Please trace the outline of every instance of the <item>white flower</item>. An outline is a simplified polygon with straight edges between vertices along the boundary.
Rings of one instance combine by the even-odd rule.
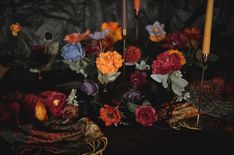
[[[146,64],[146,63],[143,59],[142,61],[141,59],[140,64],[139,63],[135,63],[136,69],[144,71],[142,70],[150,70],[150,66]]]

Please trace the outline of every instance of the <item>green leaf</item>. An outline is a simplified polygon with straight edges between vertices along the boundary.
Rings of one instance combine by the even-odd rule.
[[[128,101],[127,106],[130,112],[134,113],[139,106],[139,105],[129,102]]]
[[[201,49],[197,50],[196,55],[195,55],[197,60],[201,60],[201,50],[199,50]]]
[[[151,104],[148,100],[144,100],[143,104],[141,105],[147,106],[151,106]]]

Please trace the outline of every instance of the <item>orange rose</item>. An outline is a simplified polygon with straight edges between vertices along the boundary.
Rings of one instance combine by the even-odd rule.
[[[18,32],[20,32],[22,28],[20,24],[18,23],[14,23],[16,24],[11,24],[10,29],[12,33],[13,36],[18,36]]]
[[[120,67],[122,66],[123,62],[122,56],[117,52],[115,51],[113,52],[109,51],[105,53],[100,53],[99,56],[96,61],[96,65],[99,70],[102,74],[111,74],[117,72]]]
[[[106,126],[111,126],[113,124],[117,125],[120,121],[121,120],[121,116],[119,110],[117,108],[110,106],[106,104],[105,103],[104,108],[103,106],[100,110],[100,118],[104,121]]]

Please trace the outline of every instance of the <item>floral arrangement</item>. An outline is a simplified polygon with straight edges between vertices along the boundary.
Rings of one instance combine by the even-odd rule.
[[[121,34],[121,26],[116,22],[105,22],[100,27],[100,31],[94,32],[87,30],[84,33],[76,32],[66,35],[63,40],[65,44],[60,49],[62,60],[71,70],[83,75],[84,79],[80,87],[72,90],[69,96],[59,92],[50,91],[46,91],[40,94],[41,100],[39,100],[35,107],[35,117],[40,121],[46,121],[48,118],[48,113],[46,109],[48,109],[50,114],[57,118],[62,117],[68,109],[69,105],[77,107],[88,102],[93,106],[98,115],[98,119],[103,121],[106,126],[122,124],[129,124],[134,122],[143,126],[151,126],[157,123],[161,119],[160,115],[160,103],[153,103],[152,100],[148,99],[145,91],[149,85],[153,85],[158,89],[163,88],[169,94],[173,96],[167,100],[172,100],[175,102],[181,102],[185,101],[190,97],[189,93],[186,89],[189,83],[182,75],[192,65],[197,64],[199,57],[200,32],[196,27],[186,28],[180,32],[167,33],[164,29],[165,25],[157,21],[150,25],[146,25],[145,30],[149,32],[149,37],[146,43],[141,45],[137,45],[131,44],[127,46],[124,53],[122,48],[118,44],[123,38]],[[31,51],[42,51],[45,55],[47,50],[56,45],[50,41],[52,37],[47,35],[45,37],[48,43],[45,47],[33,47]],[[23,28],[17,23],[9,26],[13,36],[17,36]],[[153,55],[147,55],[148,45],[157,47],[161,47]],[[60,52],[57,44],[57,48],[53,48],[55,55]],[[42,67],[37,70],[30,69],[33,72],[42,72]],[[109,91],[115,94],[114,96],[108,96]],[[82,96],[85,96],[86,101],[83,101]],[[105,100],[107,95],[109,100]],[[79,112],[76,109],[75,113]]]

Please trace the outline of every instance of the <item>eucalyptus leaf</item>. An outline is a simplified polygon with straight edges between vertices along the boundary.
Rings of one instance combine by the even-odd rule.
[[[85,77],[87,77],[87,74],[85,72],[85,68],[87,67],[88,63],[84,60],[79,60],[72,62],[64,60],[63,62],[69,65],[69,68],[73,71],[74,71],[79,74],[80,73]]]
[[[183,87],[180,86],[175,83],[172,83],[172,90],[176,95],[181,96],[182,96],[182,91],[184,90]]]
[[[151,104],[148,100],[144,100],[143,104],[141,105],[147,106],[151,106]]]
[[[134,113],[139,106],[139,105],[129,102],[128,101],[127,106],[130,112]]]
[[[158,74],[151,74],[151,78],[160,83],[162,83],[162,84],[164,88],[168,88],[168,76],[169,74],[164,75]]]
[[[103,74],[99,72],[98,75],[98,79],[101,84],[107,84],[114,81],[118,78],[121,73],[122,72],[116,72],[112,74]]]
[[[195,55],[197,59],[197,60],[201,60],[201,50],[197,50]]]
[[[135,63],[125,62],[126,67],[127,66],[131,66],[135,65]]]

